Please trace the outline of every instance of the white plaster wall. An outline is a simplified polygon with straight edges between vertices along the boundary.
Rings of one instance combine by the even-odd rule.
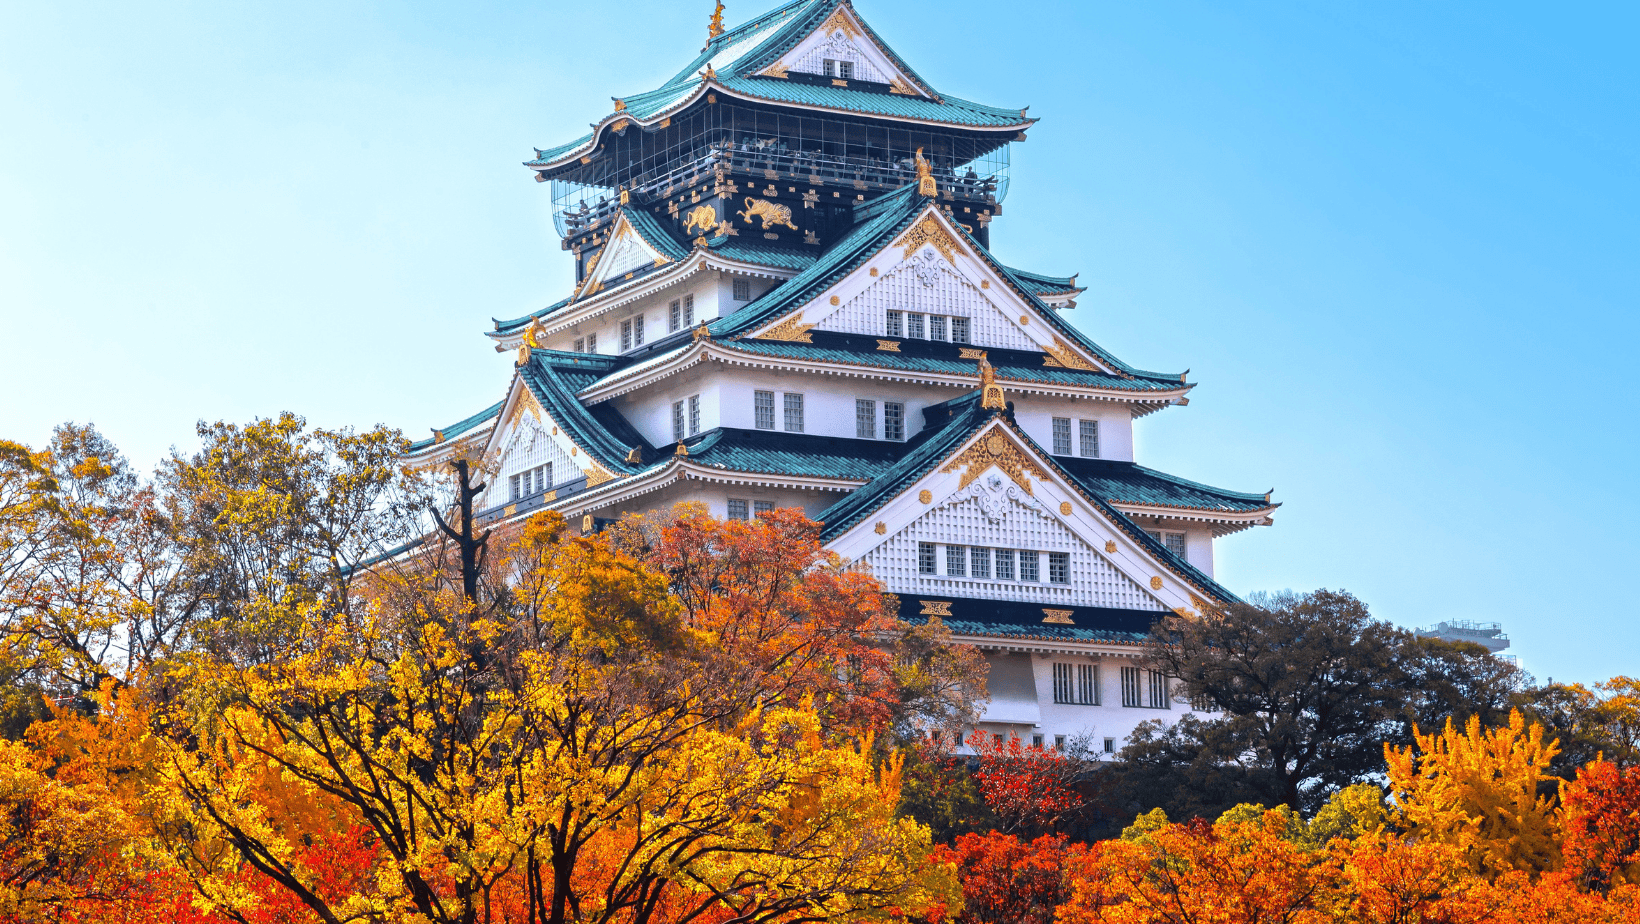
[[[1072,419],[1072,453],[1079,451],[1079,439],[1074,421],[1084,419],[1099,420],[1100,458],[1121,461],[1134,461],[1132,412],[1127,404],[1089,399],[1065,399],[1045,397],[1015,399],[1015,418],[1023,430],[1048,452],[1053,451],[1052,417],[1062,417]]]
[[[693,274],[673,285],[609,312],[571,326],[548,337],[548,348],[568,351],[573,349],[574,341],[595,333],[598,341],[598,354],[619,355],[621,322],[641,313],[645,318],[645,342],[650,343],[674,333],[668,329],[671,301],[693,294],[695,300],[695,323],[729,315],[750,301],[735,301],[732,296],[732,275],[713,271]],[[753,301],[777,283],[772,279],[752,278],[751,294]]]
[[[711,515],[720,519],[727,517],[727,500],[732,497],[752,501],[771,501],[779,508],[800,508],[811,518],[844,496],[841,492],[823,491],[804,491],[760,486],[732,485],[692,480],[687,480],[635,499],[629,503],[596,511],[597,517],[616,518],[625,513],[655,513],[668,511],[681,502],[705,503]]]
[[[1104,737],[1114,738],[1117,751],[1121,749],[1139,723],[1157,718],[1170,723],[1191,711],[1188,705],[1174,701],[1170,710],[1121,706],[1120,676],[1122,667],[1136,665],[1134,659],[1099,655],[1043,654],[1015,653],[1006,657],[1029,658],[1036,687],[1036,703],[1039,719],[1033,722],[982,719],[978,727],[987,733],[1017,734],[1025,745],[1030,745],[1034,734],[1043,734],[1044,746],[1053,746],[1056,736],[1063,735],[1069,740],[1079,735],[1087,735],[1094,750],[1101,751]],[[1095,705],[1056,704],[1053,700],[1052,664],[1056,663],[1097,664],[1099,669],[1100,703]]]
[[[1186,538],[1187,560],[1210,577],[1214,577],[1214,565],[1213,536],[1208,528],[1191,528],[1186,530]]]
[[[674,442],[672,408],[674,401],[686,401],[690,396],[699,395],[701,403],[700,433],[723,425],[721,388],[726,384],[721,377],[710,374],[710,368],[696,366],[678,375],[671,376],[648,388],[615,399],[617,409],[653,446],[665,445]]]

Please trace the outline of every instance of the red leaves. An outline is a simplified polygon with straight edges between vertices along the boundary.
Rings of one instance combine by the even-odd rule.
[[[984,800],[1003,822],[1005,831],[1049,830],[1083,805],[1083,800],[1073,784],[1081,771],[1079,765],[1058,751],[1025,746],[1015,734],[1000,742],[982,732],[975,732],[968,742],[979,756],[979,766],[974,775],[979,782]]]
[[[1563,848],[1567,869],[1584,887],[1603,890],[1622,883],[1640,884],[1640,766],[1622,770],[1608,761],[1594,761],[1577,770],[1576,780],[1565,785],[1562,792],[1564,836]]]

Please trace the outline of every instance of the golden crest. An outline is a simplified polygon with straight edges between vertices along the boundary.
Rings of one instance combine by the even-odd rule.
[[[965,347],[959,348],[959,358],[964,359],[977,360],[982,358],[985,354],[980,349]]]
[[[1075,624],[1072,618],[1073,610],[1049,608],[1043,608],[1042,612],[1046,615],[1042,623],[1050,624],[1071,625]]]
[[[938,195],[937,185],[931,171],[931,165],[922,155],[923,147],[918,147],[915,157],[915,166],[918,177],[918,194],[925,197],[933,197]]]
[[[931,616],[938,616],[947,617],[951,615],[950,611],[951,601],[942,601],[918,600],[922,607],[920,615]]]
[[[967,487],[989,468],[995,466],[1005,473],[1029,495],[1033,490],[1026,475],[1045,482],[1048,476],[1009,439],[997,428],[984,439],[978,440],[941,469],[942,474],[962,470],[958,489]]]
[[[1047,354],[1044,358],[1044,367],[1067,368],[1089,371],[1097,371],[1097,367],[1085,360],[1071,349],[1062,339],[1055,337],[1054,344],[1042,347]]]
[[[789,69],[783,62],[777,61],[759,73],[763,76],[767,76],[782,79],[787,79],[789,75]]]
[[[1108,540],[1105,544],[1105,552],[1108,554],[1117,552],[1117,544],[1112,540]]]
[[[1062,502],[1059,506],[1060,513],[1067,516],[1071,514],[1073,508],[1069,502]]]
[[[897,76],[890,82],[890,92],[896,94],[914,96],[920,95],[917,90],[902,77]]]
[[[762,335],[760,339],[794,342],[811,343],[812,339],[809,331],[815,326],[811,324],[803,324],[801,311],[785,319]]]
[[[933,215],[929,214],[907,231],[894,246],[903,247],[903,258],[908,259],[924,244],[931,244],[949,261],[954,261],[956,253],[966,253],[961,246],[950,235]]]
[[[886,534],[887,528],[884,522],[879,521],[875,525],[874,530],[876,534],[881,535]]]
[[[1159,576],[1153,576],[1148,583],[1153,590],[1158,590],[1162,588],[1163,584],[1163,578]]]
[[[929,504],[932,499],[931,491],[925,489],[919,492],[919,501],[924,504]]]
[[[877,351],[900,352],[900,341],[878,339],[877,342]]]
[[[843,7],[840,7],[828,18],[818,31],[829,36],[834,31],[839,30],[845,33],[849,38],[854,39],[862,37],[862,33],[844,12]]]
[[[587,486],[591,488],[605,483],[614,480],[615,476],[596,463],[592,463],[590,467],[582,469],[587,478]]]

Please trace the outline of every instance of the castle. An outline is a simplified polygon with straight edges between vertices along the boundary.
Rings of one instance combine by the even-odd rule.
[[[898,597],[902,620],[938,618],[989,659],[991,700],[979,728],[1049,746],[1079,735],[1112,752],[1140,721],[1185,712],[1166,679],[1135,660],[1148,626],[1168,611],[1191,615],[1236,599],[1213,579],[1215,541],[1272,519],[1271,495],[1217,489],[1136,464],[1132,443],[1137,420],[1189,401],[1185,375],[1140,370],[1113,356],[1065,319],[1082,290],[1074,280],[1001,264],[988,247],[1009,188],[1009,151],[1036,121],[1023,110],[982,105],[942,94],[908,66],[845,0],[797,0],[730,30],[715,12],[704,49],[660,88],[617,99],[588,135],[536,154],[525,166],[551,190],[555,224],[576,269],[575,289],[560,301],[487,331],[496,349],[517,357],[496,404],[413,445],[412,460],[432,465],[457,453],[482,459],[490,486],[478,503],[492,522],[552,509],[591,532],[622,515],[699,501],[718,517],[749,518],[776,507],[798,507],[822,525],[826,546],[867,567]]]

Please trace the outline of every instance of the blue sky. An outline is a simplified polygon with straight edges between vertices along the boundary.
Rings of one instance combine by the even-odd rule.
[[[1193,403],[1140,421],[1139,461],[1227,488],[1277,491],[1277,524],[1220,542],[1218,574],[1233,590],[1348,588],[1383,617],[1414,626],[1452,617],[1503,621],[1524,664],[1540,677],[1589,681],[1640,670],[1639,612],[1624,577],[1640,555],[1634,358],[1640,203],[1640,68],[1631,46],[1640,15],[1634,4],[1416,3],[912,3],[858,0],[857,9],[939,90],[996,105],[1026,105],[1043,120],[1014,151],[1013,187],[992,239],[1003,260],[1047,273],[1078,273],[1089,289],[1070,318],[1117,355],[1144,368],[1192,368]],[[655,87],[700,48],[711,3],[4,3],[0,20],[0,435],[38,444],[60,420],[94,421],[142,467],[191,442],[196,418],[244,420],[290,408],[325,426],[386,422],[419,436],[496,400],[511,370],[481,336],[491,317],[515,317],[564,295],[571,268],[550,227],[548,195],[519,165],[531,151],[575,138],[619,96]],[[769,7],[730,4],[731,25]]]

